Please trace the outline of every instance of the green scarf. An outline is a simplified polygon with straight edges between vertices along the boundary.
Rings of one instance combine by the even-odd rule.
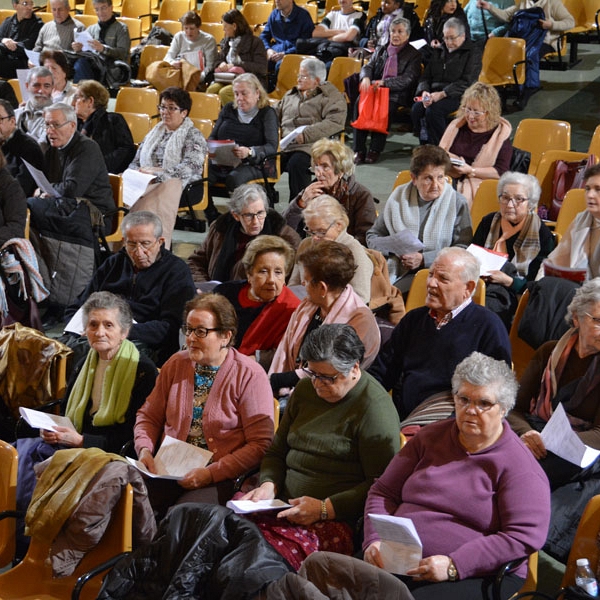
[[[126,339],[121,344],[117,353],[106,369],[102,389],[102,397],[99,408],[92,421],[93,425],[97,427],[108,426],[125,421],[125,415],[129,405],[139,362],[139,352],[133,343]],[[91,349],[73,387],[67,403],[66,416],[70,418],[78,432],[81,432],[85,411],[91,395],[98,359],[98,353]]]

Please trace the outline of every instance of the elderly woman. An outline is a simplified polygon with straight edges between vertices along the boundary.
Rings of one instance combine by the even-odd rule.
[[[299,383],[291,397],[273,442],[261,464],[260,487],[246,494],[245,498],[255,500],[281,498],[293,506],[278,513],[277,517],[258,518],[258,524],[267,540],[297,569],[307,554],[325,548],[347,554],[353,554],[353,530],[362,514],[368,489],[375,479],[379,477],[399,447],[399,420],[389,395],[370,375],[360,369],[364,359],[364,345],[353,328],[343,324],[324,324],[307,337],[301,353],[306,378]],[[292,529],[293,535],[278,536],[281,526]]]
[[[373,274],[373,263],[369,257],[366,249],[353,237],[346,232],[349,222],[348,214],[335,198],[324,194],[311,200],[303,213],[303,219],[306,224],[305,231],[309,237],[302,241],[298,249],[298,256],[303,250],[317,246],[323,240],[335,241],[346,246],[351,250],[356,268],[350,284],[356,293],[367,305],[370,301],[371,291],[371,281]],[[288,281],[289,286],[301,284],[302,278],[301,265],[297,262]]]
[[[474,352],[457,365],[452,381],[456,417],[426,426],[394,457],[383,474],[370,489],[365,508],[364,560],[383,569],[385,562],[383,544],[368,515],[392,515],[411,519],[422,542],[423,559],[402,578],[417,600],[492,600],[491,589],[498,567],[511,560],[525,557],[541,548],[546,538],[550,513],[550,496],[547,482],[538,464],[522,445],[504,418],[514,405],[517,388],[515,377],[505,362]],[[527,565],[523,564],[504,578],[503,591],[507,597],[519,590],[523,583]]]
[[[499,211],[485,215],[473,236],[473,243],[507,256],[508,260],[501,270],[491,271],[486,278],[486,307],[497,313],[509,329],[518,301],[518,295],[523,292],[528,281],[534,280],[542,262],[554,248],[554,239],[551,232],[538,216],[536,210],[541,191],[538,181],[534,176],[513,172],[506,172],[500,178],[497,188]]]
[[[371,192],[356,180],[354,173],[353,153],[342,141],[323,138],[314,143],[311,149],[312,164],[316,179],[294,198],[284,213],[285,218],[288,224],[304,237],[304,223],[302,217],[302,212],[306,207],[309,201],[323,194],[327,194],[335,198],[345,209],[349,218],[348,233],[365,246],[365,234],[373,224],[376,217],[375,205]]]
[[[262,179],[264,173],[258,166],[266,156],[276,154],[279,141],[278,122],[276,112],[270,105],[265,89],[254,74],[247,73],[237,76],[233,84],[234,101],[224,105],[209,137],[210,140],[234,140],[236,145],[231,152],[239,164],[234,167],[211,163],[209,167],[209,183],[224,182],[230,195],[239,185],[255,179]],[[269,175],[275,175],[276,168],[273,158],[265,163],[263,167]]]
[[[588,278],[600,277],[600,163],[586,169],[584,176],[584,182],[586,202],[586,210],[578,214],[569,226],[557,247],[548,257],[548,261],[560,267],[586,269]]]
[[[508,418],[512,428],[517,433],[547,474],[552,490],[572,481],[580,481],[597,472],[596,462],[584,469],[561,458],[547,450],[539,433],[559,404],[563,405],[573,429],[585,444],[600,450],[600,386],[597,375],[600,356],[600,277],[585,282],[577,291],[568,308],[566,320],[572,326],[559,340],[546,342],[538,349],[522,377],[515,407]]]
[[[400,186],[394,190],[374,225],[367,233],[367,245],[371,248],[380,249],[388,258],[388,267],[392,283],[404,292],[408,291],[415,272],[431,265],[437,254],[442,248],[452,246],[465,247],[471,242],[472,236],[471,220],[466,199],[447,182],[446,175],[450,167],[450,161],[446,151],[436,146],[426,145],[414,149],[410,165],[411,182]],[[405,239],[397,242],[399,247],[393,253],[380,245],[401,232],[405,232]]]
[[[296,135],[282,151],[282,169],[289,173],[290,198],[294,198],[311,183],[311,145],[319,139],[329,137],[344,130],[347,113],[346,99],[334,85],[326,80],[327,72],[325,64],[316,58],[306,58],[300,64],[296,86],[287,92],[278,104],[276,109],[281,126],[282,138],[293,133]]]
[[[304,250],[297,258],[301,268],[302,283],[306,289],[307,297],[303,300],[294,313],[276,352],[269,372],[273,389],[278,390],[292,387],[305,375],[301,367],[301,349],[308,333],[323,324],[332,323],[342,323],[351,325],[357,333],[365,348],[364,358],[360,364],[365,369],[373,362],[379,350],[380,342],[379,330],[373,314],[352,288],[350,284],[356,268],[352,253],[348,247],[334,241],[323,241]]]
[[[409,20],[402,17],[395,17],[389,25],[389,44],[378,46],[369,62],[360,71],[360,93],[365,94],[370,90],[371,86],[389,88],[389,110],[388,123],[391,124],[395,118],[398,107],[411,105],[414,94],[421,72],[421,55],[415,48],[408,43],[411,31],[411,25]],[[384,133],[354,128],[354,163],[359,164],[365,163],[370,164],[376,163],[384,149],[387,137]],[[371,144],[367,153],[367,136],[371,133]],[[358,111],[356,116],[360,118]]]
[[[46,67],[52,74],[53,80],[52,103],[62,102],[70,105],[76,90],[71,81],[73,73],[71,68],[64,53],[58,50],[45,50],[41,52],[39,62],[40,66]]]
[[[141,462],[152,472],[157,472],[153,456],[166,434],[214,453],[209,465],[190,470],[181,481],[149,481],[149,492],[152,503],[160,512],[175,502],[204,502],[224,504],[233,494],[233,479],[258,466],[273,437],[273,398],[266,372],[253,360],[232,348],[237,330],[237,319],[234,308],[225,297],[215,294],[206,294],[195,298],[186,303],[184,332],[187,349],[172,356],[162,368],[155,387],[138,413],[134,430],[135,449]]]
[[[246,280],[223,283],[214,288],[214,292],[225,296],[235,308],[238,319],[238,332],[235,346],[241,353],[256,357],[259,362],[268,369],[274,352],[283,336],[292,314],[301,302],[285,284],[286,277],[289,273],[293,264],[295,251],[282,237],[270,235],[259,235],[248,244],[242,259],[242,264],[246,272]]]
[[[241,260],[247,244],[259,235],[276,235],[282,238],[295,249],[300,242],[299,236],[285,222],[278,212],[270,208],[264,188],[257,184],[245,184],[236,188],[229,202],[229,212],[221,216],[211,225],[207,237],[187,260],[194,280],[197,284],[202,282],[215,281],[223,282],[233,280],[242,280],[245,276],[245,270]]]
[[[512,157],[512,146],[509,138],[512,130],[510,123],[501,117],[501,100],[495,88],[484,83],[476,82],[463,93],[457,118],[450,123],[440,141],[439,146],[448,152],[452,160],[452,167],[449,173],[457,184],[457,190],[465,196],[471,207],[476,192],[482,180],[489,179],[496,179],[509,169]]]
[[[266,88],[267,84],[268,61],[265,47],[261,39],[254,35],[250,26],[241,12],[235,8],[222,14],[222,22],[225,37],[220,45],[220,50],[217,56],[214,74],[214,81],[206,90],[210,93],[218,93],[223,106],[234,100],[235,93],[231,86],[231,82],[236,74],[244,73],[255,74],[261,86]]]
[[[73,98],[73,103],[78,119],[78,130],[95,141],[100,147],[104,156],[107,168],[110,173],[122,173],[128,166],[135,155],[136,150],[130,130],[123,116],[118,113],[107,111],[110,95],[104,86],[94,80],[85,80],[79,82]]]

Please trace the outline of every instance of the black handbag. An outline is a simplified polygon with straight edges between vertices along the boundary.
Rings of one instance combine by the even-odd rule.
[[[513,146],[513,152],[512,156],[509,170],[514,172],[518,172],[523,173],[527,175],[531,160],[531,154],[530,152]]]

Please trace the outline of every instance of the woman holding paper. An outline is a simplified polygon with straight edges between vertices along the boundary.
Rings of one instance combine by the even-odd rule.
[[[498,568],[508,561],[527,556],[541,548],[546,539],[550,514],[550,496],[548,483],[540,466],[519,440],[504,418],[515,402],[517,381],[507,364],[474,351],[457,366],[452,381],[456,417],[426,426],[413,437],[392,460],[383,474],[370,489],[365,508],[364,543],[364,561],[385,569],[385,547],[368,514],[391,515],[411,519],[421,540],[423,557],[415,567],[409,568],[403,578],[416,600],[492,600],[491,588]],[[527,567],[526,561],[502,581],[503,597],[508,597],[522,586]]]
[[[321,548],[352,555],[354,527],[362,514],[367,492],[374,479],[380,475],[399,448],[399,419],[390,397],[374,379],[360,368],[364,355],[364,345],[352,327],[344,324],[325,324],[308,335],[302,348],[301,356],[305,378],[300,381],[291,396],[272,444],[261,463],[260,486],[246,495],[243,499],[258,500],[279,498],[289,502],[293,507],[274,515],[255,519],[267,540],[297,569],[308,554]]]
[[[452,246],[466,248],[472,239],[471,219],[466,199],[452,188],[446,177],[451,165],[448,153],[437,146],[425,145],[416,148],[413,152],[410,165],[411,182],[395,188],[371,229],[366,233],[367,246],[381,251],[388,259],[388,265],[391,282],[403,292],[408,292],[414,273],[423,268],[429,268],[441,248]],[[379,238],[389,238],[380,240],[388,243],[390,236],[404,231],[408,238],[396,252],[392,252],[386,247],[381,246]]]
[[[577,291],[568,308],[567,319],[572,326],[559,340],[546,342],[536,352],[522,377],[515,407],[508,417],[511,426],[538,460],[546,473],[553,489],[573,481],[581,481],[596,473],[599,465],[597,461],[587,468],[583,469],[547,451],[539,433],[551,416],[559,403],[563,405],[573,429],[584,443],[600,450],[600,383],[598,379],[600,356],[600,277],[584,283]]]
[[[43,50],[40,55],[39,64],[49,69],[53,77],[53,84],[52,99],[53,103],[63,102],[70,105],[76,90],[71,81],[72,77],[72,69],[68,62],[64,53],[59,50]]]
[[[554,248],[554,239],[552,233],[537,215],[537,206],[541,192],[540,186],[535,176],[514,172],[506,172],[500,177],[497,187],[499,211],[484,216],[473,236],[473,243],[480,246],[505,255],[508,259],[502,269],[490,271],[486,276],[486,307],[500,316],[509,329],[518,303],[518,297],[525,289],[527,282],[535,279],[543,259],[547,257]]]
[[[207,467],[192,468],[181,481],[149,480],[148,485],[151,502],[161,515],[172,504],[192,501],[224,504],[232,497],[234,479],[258,466],[273,437],[274,428],[272,392],[264,369],[251,358],[240,353],[232,347],[237,330],[237,318],[234,308],[226,298],[217,294],[205,294],[188,301],[185,310],[185,324],[182,329],[186,339],[187,349],[172,356],[163,366],[155,387],[138,413],[134,431],[135,448],[140,460],[152,472],[156,472],[154,457],[165,434],[214,453]]]

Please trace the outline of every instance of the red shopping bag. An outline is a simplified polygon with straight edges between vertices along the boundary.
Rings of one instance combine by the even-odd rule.
[[[360,92],[358,112],[358,118],[350,124],[357,129],[371,131],[386,134],[388,133],[389,99],[390,88],[371,86],[367,92]]]

